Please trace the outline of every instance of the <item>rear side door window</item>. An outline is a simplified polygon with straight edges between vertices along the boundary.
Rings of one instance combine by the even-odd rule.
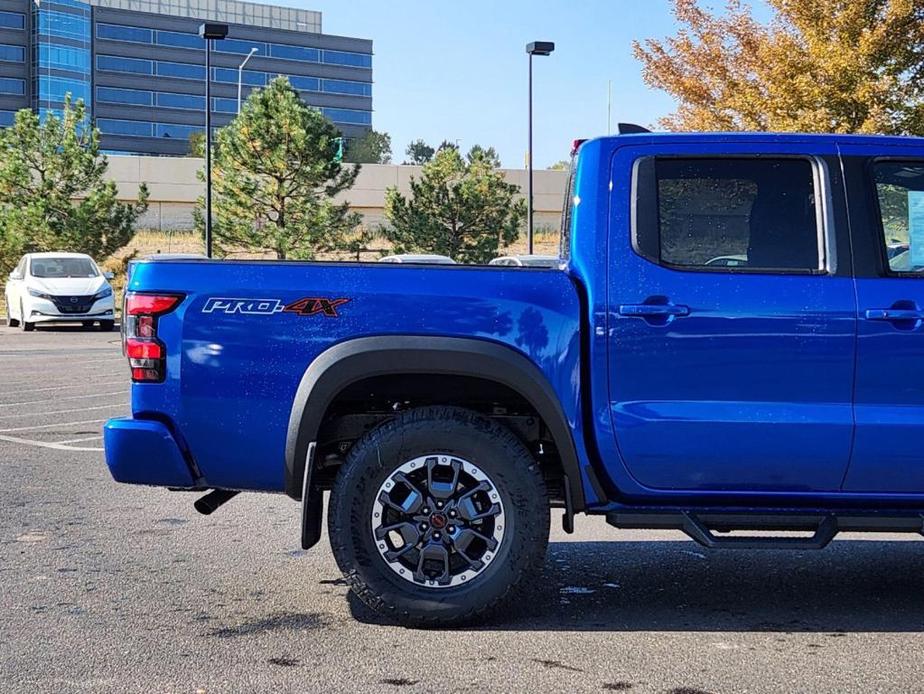
[[[641,255],[663,266],[684,270],[774,272],[820,272],[824,266],[824,250],[820,207],[817,200],[815,168],[810,160],[799,158],[655,158],[640,162],[636,176],[637,210],[634,226],[634,246]]]
[[[889,274],[924,277],[924,162],[911,162],[878,161],[872,167],[882,231],[880,251],[883,255]]]

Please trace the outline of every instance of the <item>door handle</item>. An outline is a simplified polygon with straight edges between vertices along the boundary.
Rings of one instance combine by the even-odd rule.
[[[618,313],[623,316],[632,317],[679,317],[689,315],[690,311],[689,307],[680,305],[668,304],[630,304],[618,306]]]
[[[924,314],[920,311],[911,309],[889,308],[887,309],[870,309],[866,310],[864,315],[867,320],[880,321],[918,321],[924,319]]]

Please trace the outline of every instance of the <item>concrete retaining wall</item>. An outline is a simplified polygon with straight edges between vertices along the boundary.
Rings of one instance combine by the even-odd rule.
[[[139,227],[168,231],[193,228],[192,210],[198,197],[204,193],[204,185],[197,180],[196,173],[204,164],[199,158],[152,157],[138,156],[110,156],[107,176],[117,183],[122,199],[135,198],[140,182],[146,182],[150,192],[150,209],[139,223]],[[375,225],[384,221],[383,209],[386,188],[396,185],[405,195],[410,193],[410,178],[421,176],[421,167],[412,166],[364,164],[353,188],[342,196],[357,211],[363,215],[366,224]],[[550,228],[558,230],[567,174],[561,171],[536,170],[534,174],[535,225],[537,229]],[[504,173],[507,180],[518,185],[522,191],[526,192],[526,170],[505,168]]]

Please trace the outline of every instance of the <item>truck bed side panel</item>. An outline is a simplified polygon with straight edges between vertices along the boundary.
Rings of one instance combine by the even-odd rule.
[[[161,318],[159,333],[168,348],[167,381],[163,384],[133,386],[133,413],[137,416],[166,415],[208,486],[271,491],[283,491],[286,430],[295,393],[303,373],[318,353],[343,340],[376,335],[432,335],[477,338],[505,344],[530,358],[546,374],[572,424],[579,422],[579,301],[570,277],[561,271],[465,267],[411,267],[381,264],[158,261],[136,265],[129,288],[138,291],[177,291],[187,295],[179,310]]]

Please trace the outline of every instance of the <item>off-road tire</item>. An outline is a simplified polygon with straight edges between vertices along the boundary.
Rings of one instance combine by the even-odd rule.
[[[478,413],[460,408],[435,406],[409,410],[366,434],[352,447],[333,487],[328,516],[328,530],[335,559],[353,593],[365,604],[391,621],[411,626],[437,627],[472,623],[503,607],[526,581],[535,580],[542,570],[548,542],[550,519],[548,496],[540,468],[525,446],[508,428]],[[396,574],[377,550],[372,534],[372,510],[379,487],[405,461],[434,453],[460,457],[479,467],[493,482],[502,499],[505,515],[506,533],[491,563],[468,583],[450,587],[432,588],[414,583]]]

